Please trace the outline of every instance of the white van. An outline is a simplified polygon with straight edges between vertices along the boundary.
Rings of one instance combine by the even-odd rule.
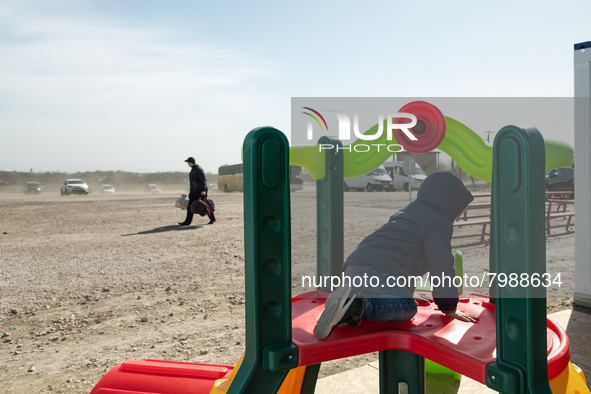
[[[403,169],[403,161],[396,161],[394,162],[384,162],[383,167],[387,169],[388,174],[392,177],[394,190],[398,190],[402,189],[408,191],[409,178],[406,173],[406,169]],[[412,189],[418,190],[427,176],[419,166],[415,165],[412,176]]]
[[[351,189],[365,190],[369,191],[380,190],[393,191],[394,187],[391,178],[384,167],[381,166],[370,173],[354,178],[344,178],[344,191],[347,191]]]

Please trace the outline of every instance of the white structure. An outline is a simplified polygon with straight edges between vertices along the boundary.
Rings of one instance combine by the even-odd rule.
[[[576,256],[575,294],[574,299],[577,304],[591,307],[591,41],[574,45],[575,118],[575,174],[576,210],[575,252]]]

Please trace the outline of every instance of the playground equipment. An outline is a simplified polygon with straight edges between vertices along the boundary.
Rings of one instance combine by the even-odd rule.
[[[493,148],[487,145],[482,138],[468,127],[455,119],[443,115],[439,109],[432,104],[422,101],[415,101],[405,105],[398,111],[414,114],[417,118],[417,127],[421,125],[420,138],[416,141],[410,140],[401,130],[394,131],[392,140],[387,140],[386,132],[371,143],[388,145],[399,143],[407,150],[413,153],[425,153],[437,148],[449,154],[465,172],[482,181],[491,182],[493,163]],[[343,149],[343,169],[345,178],[353,178],[370,172],[385,162],[393,154],[386,149],[374,150],[369,152],[357,151],[353,149],[358,145],[368,143],[359,139]],[[291,165],[298,165],[306,168],[314,179],[319,180],[326,178],[325,154],[319,152],[318,145],[291,147]],[[546,171],[552,168],[572,165],[574,155],[572,147],[563,141],[551,140],[545,140],[545,147],[546,159],[545,163]],[[380,125],[376,124],[365,132],[364,135],[373,135],[377,132]],[[329,140],[325,140],[320,144],[330,144]],[[383,129],[386,128],[387,120],[384,120]]]
[[[266,127],[253,130],[244,140],[244,178],[246,314],[246,347],[244,355],[236,367],[150,360],[125,362],[107,373],[94,389],[91,394],[270,393],[313,394],[320,363],[339,358],[380,351],[380,393],[425,393],[425,357],[503,393],[589,393],[582,372],[569,362],[570,348],[567,335],[556,323],[546,317],[545,287],[493,288],[495,298],[474,294],[464,294],[460,300],[463,310],[480,315],[480,323],[472,324],[452,319],[437,311],[434,304],[419,307],[417,315],[410,322],[386,323],[366,321],[358,328],[337,328],[327,341],[319,341],[313,333],[328,292],[320,289],[291,298],[290,233],[289,148],[286,137],[278,130]],[[491,247],[490,272],[528,274],[545,273],[544,196],[545,153],[554,154],[556,162],[568,162],[573,150],[560,145],[546,144],[537,130],[506,126],[496,136],[490,168],[492,182]],[[323,168],[313,167],[317,173],[324,172],[326,177],[317,182],[317,275],[339,275],[343,257],[343,173],[354,159],[346,162],[342,151],[324,152]],[[322,136],[320,143],[341,144],[336,140]],[[315,158],[306,164],[317,166],[320,161]],[[292,149],[292,163],[296,150]]]

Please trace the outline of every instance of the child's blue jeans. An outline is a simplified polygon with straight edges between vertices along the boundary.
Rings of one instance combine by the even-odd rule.
[[[353,291],[359,298],[363,298],[364,310],[362,317],[363,319],[377,321],[396,321],[398,322],[410,320],[417,313],[417,305],[410,292],[406,287],[395,287],[395,281],[387,281],[389,275],[379,268],[367,266],[348,266],[345,270],[344,275],[351,278]],[[363,279],[366,274],[365,283],[358,287],[360,279],[354,279],[355,277]],[[370,277],[375,277],[379,278],[379,282],[374,279],[371,283],[375,286],[370,285]]]

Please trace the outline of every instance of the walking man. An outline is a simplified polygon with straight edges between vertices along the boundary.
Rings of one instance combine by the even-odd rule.
[[[201,167],[197,165],[193,156],[185,160],[191,168],[191,170],[189,175],[190,183],[189,204],[185,221],[178,224],[182,226],[187,226],[191,224],[193,218],[193,214],[190,208],[193,202],[198,200],[200,198],[207,198],[207,191],[208,191],[206,175]],[[216,220],[215,215],[212,211],[209,217],[210,220],[208,224],[213,224]]]

